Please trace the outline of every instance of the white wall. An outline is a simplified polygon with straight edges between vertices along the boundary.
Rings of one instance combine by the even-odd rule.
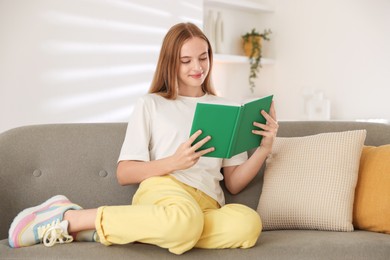
[[[0,0],[0,132],[14,127],[31,124],[79,122],[108,122],[127,121],[135,99],[146,92],[152,79],[162,40],[168,28],[177,22],[190,21],[202,27],[202,0],[138,0],[132,1],[116,0]]]
[[[302,118],[303,110],[302,91],[306,88],[321,89],[332,102],[331,118],[339,120],[362,119],[385,119],[390,121],[390,14],[390,0],[323,0],[319,1],[303,0],[276,0],[275,9],[275,38],[276,50],[275,81],[274,92],[277,97],[279,118],[296,119]]]

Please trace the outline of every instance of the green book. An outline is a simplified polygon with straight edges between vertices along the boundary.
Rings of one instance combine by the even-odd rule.
[[[260,111],[265,110],[268,114],[272,102],[273,94],[262,98],[256,99],[241,105],[229,105],[202,103],[197,104],[192,124],[190,136],[198,130],[202,130],[202,134],[195,140],[194,144],[207,136],[211,136],[211,139],[199,149],[203,150],[213,146],[216,149],[212,152],[203,155],[207,157],[229,158],[242,152],[247,151],[260,145],[262,136],[253,134],[252,130],[260,128],[253,126],[253,122],[266,123],[266,119],[261,115]]]

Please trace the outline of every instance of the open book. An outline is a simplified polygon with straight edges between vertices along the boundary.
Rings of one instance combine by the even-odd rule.
[[[202,134],[195,140],[194,144],[207,136],[212,136],[211,140],[201,147],[202,150],[211,147],[215,147],[214,151],[204,155],[208,157],[229,158],[240,153],[259,146],[263,136],[253,134],[252,130],[260,128],[253,126],[253,122],[266,123],[266,119],[261,115],[260,111],[265,110],[268,114],[272,102],[273,94],[262,98],[256,99],[241,105],[225,105],[219,104],[197,103],[196,110],[194,116],[190,136],[198,130],[202,130]]]

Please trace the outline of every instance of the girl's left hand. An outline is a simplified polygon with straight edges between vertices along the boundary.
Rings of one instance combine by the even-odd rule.
[[[274,106],[274,102],[272,102],[271,105],[269,114],[262,110],[261,113],[265,118],[266,120],[266,124],[262,124],[254,121],[253,125],[260,128],[260,130],[253,130],[252,133],[263,136],[260,146],[266,149],[270,152],[271,152],[273,143],[276,137],[279,125],[276,119],[276,114]]]

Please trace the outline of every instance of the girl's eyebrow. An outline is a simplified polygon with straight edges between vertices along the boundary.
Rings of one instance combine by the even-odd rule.
[[[191,56],[184,56],[180,57],[181,59],[186,58],[191,58]],[[203,52],[203,53],[199,55],[199,57],[208,53],[207,51],[205,52]]]

